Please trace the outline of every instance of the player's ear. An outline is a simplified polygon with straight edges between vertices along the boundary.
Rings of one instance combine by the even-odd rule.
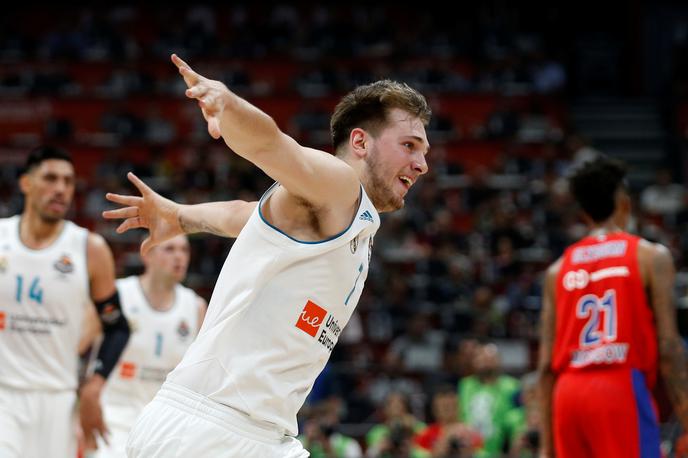
[[[631,199],[628,193],[623,190],[619,190],[615,196],[615,202],[616,210],[624,214],[631,214]]]
[[[29,191],[31,187],[31,177],[29,173],[24,173],[20,176],[19,181],[19,187],[21,191],[23,194],[27,194]]]
[[[369,137],[368,133],[364,130],[360,128],[355,128],[351,130],[349,142],[351,150],[356,157],[360,158],[364,158],[367,156],[369,143]]]

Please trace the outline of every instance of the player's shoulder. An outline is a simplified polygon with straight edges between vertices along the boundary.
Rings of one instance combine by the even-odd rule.
[[[106,240],[103,236],[99,234],[80,227],[75,225],[75,227],[84,230],[87,238],[87,246],[90,256],[91,252],[94,255],[106,255],[111,253],[110,247]]]
[[[130,287],[138,281],[138,276],[134,275],[130,276],[129,276],[116,279],[116,284],[117,288],[125,288]]]
[[[178,282],[175,287],[177,294],[183,295],[187,300],[191,302],[195,302],[199,299],[202,299],[194,290]]]
[[[11,215],[13,216],[4,217],[0,218],[0,228],[4,229],[6,228],[8,229],[18,224],[18,221],[20,217],[20,215]]]
[[[645,260],[650,261],[654,259],[672,259],[672,254],[668,247],[660,243],[650,241],[646,239],[640,238],[638,245],[638,254],[641,261]]]
[[[560,271],[564,262],[564,256],[562,255],[548,266],[545,272],[546,277],[548,278],[552,277],[556,277]]]

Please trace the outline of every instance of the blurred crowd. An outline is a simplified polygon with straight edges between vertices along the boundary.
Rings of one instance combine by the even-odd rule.
[[[172,51],[193,63],[275,116],[282,128],[305,144],[328,149],[331,101],[357,84],[384,77],[405,81],[428,95],[437,115],[429,127],[431,172],[415,185],[403,210],[386,216],[377,235],[370,272],[361,301],[301,414],[302,438],[314,457],[398,457],[535,456],[538,438],[533,374],[543,269],[586,231],[567,192],[566,177],[572,167],[601,153],[568,125],[565,93],[568,75],[549,24],[529,27],[513,12],[476,7],[469,15],[442,15],[432,8],[407,15],[389,4],[327,7],[310,3],[258,6],[245,3],[231,6],[195,6],[179,11],[133,6],[83,9],[74,14],[61,14],[55,5],[38,13],[22,8],[0,19],[0,96],[16,109],[0,109],[0,125],[5,122],[0,140],[0,216],[12,215],[21,208],[16,178],[29,144],[50,141],[73,151],[81,175],[73,219],[104,235],[114,248],[120,276],[140,272],[140,233],[114,234],[114,225],[101,219],[105,192],[131,192],[124,175],[131,170],[166,197],[185,203],[235,199],[256,200],[272,180],[209,136],[194,104],[183,99],[182,83],[166,61]],[[678,265],[677,297],[688,308],[688,201],[684,187],[675,183],[683,177],[668,169],[659,171],[652,187],[632,189],[636,201],[632,231],[670,247]],[[212,236],[194,236],[188,285],[208,299],[232,241]],[[33,107],[48,103],[45,115],[18,111],[27,103]],[[59,115],[61,108],[76,104],[80,115]],[[462,121],[475,106],[488,107],[472,120]]]

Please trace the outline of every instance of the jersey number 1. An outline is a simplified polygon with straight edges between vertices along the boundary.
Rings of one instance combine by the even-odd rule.
[[[590,293],[580,298],[576,306],[576,316],[581,319],[588,318],[580,334],[579,340],[581,347],[585,347],[597,344],[604,338],[607,343],[616,340],[617,336],[617,310],[615,290],[607,290],[602,298]],[[599,312],[604,312],[604,322],[601,331],[599,328]]]
[[[155,351],[155,356],[160,357],[162,352],[163,337],[162,333],[158,332],[156,335]]]

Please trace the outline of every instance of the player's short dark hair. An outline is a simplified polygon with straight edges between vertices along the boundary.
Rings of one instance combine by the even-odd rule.
[[[596,223],[603,222],[611,216],[615,209],[615,194],[619,188],[625,188],[625,178],[627,171],[625,164],[620,161],[603,156],[585,163],[574,172],[569,179],[569,190],[584,212]]]
[[[43,161],[53,159],[64,160],[72,164],[73,162],[71,155],[66,151],[55,146],[43,145],[32,150],[29,154],[25,163],[24,173],[28,173],[33,169],[41,164]]]
[[[406,84],[388,80],[381,80],[370,84],[359,86],[345,96],[336,106],[330,122],[330,129],[333,147],[335,151],[348,140],[351,131],[358,127],[370,131],[374,136],[387,125],[389,110],[399,108],[420,119],[424,125],[428,125],[431,115],[431,110],[424,96]]]

